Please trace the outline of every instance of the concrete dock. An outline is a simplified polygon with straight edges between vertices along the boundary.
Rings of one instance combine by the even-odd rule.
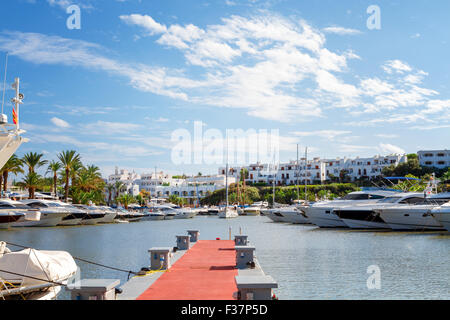
[[[272,289],[277,288],[277,284],[272,277],[265,275],[254,254],[256,248],[249,245],[246,236],[235,236],[235,240],[199,240],[195,238],[194,242],[189,242],[189,237],[177,236],[177,248],[149,248],[150,258],[150,270],[140,275],[133,277],[118,290],[115,299],[120,300],[268,300],[272,298]],[[76,299],[92,298],[94,294],[98,299],[104,299],[106,292],[113,290],[109,288],[93,294],[90,288],[85,289],[87,293],[83,294],[83,287]],[[111,279],[106,281],[113,283]]]

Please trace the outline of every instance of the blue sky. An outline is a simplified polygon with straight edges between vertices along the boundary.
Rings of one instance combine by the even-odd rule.
[[[296,143],[309,147],[310,155],[325,158],[383,155],[395,152],[415,152],[419,149],[447,149],[450,136],[449,39],[448,1],[342,1],[252,0],[202,1],[91,0],[11,0],[0,3],[0,71],[3,76],[5,54],[9,51],[8,84],[19,75],[26,101],[21,110],[21,121],[31,141],[19,148],[18,155],[31,151],[43,152],[52,160],[60,150],[77,149],[86,163],[99,165],[105,174],[111,173],[116,165],[141,172],[153,170],[155,166],[173,173],[215,173],[217,164],[176,165],[171,158],[171,134],[178,129],[194,130],[194,121],[202,121],[206,129],[213,128],[225,133],[226,129],[278,129],[280,136],[280,160],[296,159]],[[81,30],[70,30],[65,26],[68,15],[65,10],[72,3],[81,7]],[[371,4],[379,5],[381,15],[381,30],[368,30],[366,23],[370,15],[366,11]],[[7,104],[6,113],[11,117],[11,105]]]

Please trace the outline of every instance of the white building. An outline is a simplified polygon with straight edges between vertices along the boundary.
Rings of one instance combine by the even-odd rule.
[[[417,153],[419,162],[421,166],[429,167],[433,167],[440,168],[440,169],[450,167],[450,150],[430,150],[428,151],[418,151]]]
[[[343,158],[343,159],[338,158],[331,160],[324,160],[326,163],[326,175],[329,179],[331,175],[339,177],[342,170],[345,170],[347,175],[351,178],[352,181],[364,177],[372,179],[381,175],[383,168],[393,165],[396,166],[407,161],[407,155],[393,154],[392,155],[382,156],[378,155],[370,158],[360,158],[358,157],[354,159]]]
[[[156,198],[167,198],[172,195],[175,195],[183,198],[196,199],[204,197],[216,190],[225,188],[226,182],[226,177],[222,175],[191,177],[187,177],[186,179],[176,178],[164,172],[147,173],[139,174],[125,170],[118,170],[116,167],[116,172],[108,177],[107,182],[114,185],[119,180],[123,185],[123,191],[135,196],[144,190],[150,193],[151,197]],[[228,177],[228,185],[236,182],[236,178]]]
[[[106,183],[114,185],[118,182],[120,182],[124,185],[122,190],[126,191],[126,192],[135,196],[140,192],[138,184],[136,184],[136,181],[140,179],[140,175],[134,172],[135,171],[131,172],[125,169],[123,169],[119,170],[116,166],[115,171],[115,173],[109,176]]]
[[[300,158],[299,161],[291,161],[277,165],[271,165],[258,163],[240,167],[229,167],[228,175],[238,179],[242,168],[245,168],[248,172],[248,177],[245,182],[272,184],[275,178],[275,185],[292,185],[297,183],[304,184],[305,182],[309,184],[317,183],[319,184],[334,177],[339,177],[342,170],[345,170],[347,174],[353,181],[359,178],[364,177],[371,179],[381,175],[383,168],[392,165],[397,165],[408,160],[406,155],[393,154],[386,156],[376,156],[369,158],[360,158],[350,159],[346,158],[326,159],[321,159],[317,157],[307,161],[305,158]],[[222,166],[219,170],[219,174],[225,175],[226,168]]]

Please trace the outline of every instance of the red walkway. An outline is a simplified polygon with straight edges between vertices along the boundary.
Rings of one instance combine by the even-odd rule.
[[[165,272],[160,278],[143,293],[138,298],[138,300],[233,300],[233,294],[237,289],[234,278],[239,273],[235,267],[235,246],[234,241],[228,240],[200,240],[189,250],[171,267],[169,272]]]

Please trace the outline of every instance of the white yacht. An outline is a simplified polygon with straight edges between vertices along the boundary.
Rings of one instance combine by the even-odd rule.
[[[235,218],[239,216],[235,207],[233,206],[226,206],[221,210],[219,211],[218,216],[220,218]]]
[[[220,211],[219,207],[215,206],[212,206],[208,208],[208,215],[218,215],[219,211]]]
[[[165,220],[170,220],[174,219],[175,215],[177,214],[176,207],[172,206],[172,205],[165,204],[163,205],[156,205],[151,208],[152,212],[151,211],[152,216],[148,218],[151,220],[160,220],[164,219]],[[161,219],[160,217],[161,214],[164,217]]]
[[[116,219],[118,220],[132,222],[136,222],[141,220],[146,217],[146,214],[138,212],[134,212],[127,210],[123,208],[119,208],[116,212],[117,212]]]
[[[390,229],[390,226],[382,219],[378,210],[384,207],[397,206],[401,207],[420,202],[423,202],[424,198],[424,193],[400,193],[395,195],[384,198],[375,203],[368,205],[367,204],[361,205],[356,205],[341,207],[333,210],[333,214],[337,215],[348,227],[355,229]]]
[[[341,199],[328,201],[323,201],[317,202],[309,206],[302,206],[302,209],[308,218],[309,222],[323,228],[334,228],[339,227],[347,228],[348,226],[337,215],[332,212],[335,209],[351,205],[366,204],[372,204],[382,199],[399,193],[400,192],[380,189],[365,188],[365,190],[350,193]]]
[[[178,208],[176,211],[178,212],[175,214],[174,219],[187,219],[192,218],[197,215],[197,211],[193,210],[190,208]]]
[[[57,224],[60,226],[73,226],[80,225],[82,220],[86,216],[86,212],[70,204],[64,202],[58,201],[53,201],[54,204],[63,208],[68,211],[68,215],[62,219],[61,223]]]
[[[404,206],[397,206],[385,207],[378,209],[381,217],[393,230],[440,230],[445,229],[443,225],[431,215],[432,209],[436,208],[450,201],[450,193],[433,194],[426,198],[421,202]]]
[[[114,223],[117,215],[118,214],[116,210],[112,209],[111,207],[105,206],[97,206],[98,209],[103,211],[105,214],[104,218],[103,219],[98,222],[100,223]]]
[[[286,207],[284,207],[280,208],[274,212],[275,216],[275,212],[281,215],[281,217],[279,217],[281,221],[282,222],[286,222],[296,224],[308,224],[310,223],[306,215],[298,206],[294,205]]]
[[[12,226],[15,227],[52,227],[56,226],[62,222],[63,218],[69,216],[70,212],[66,209],[59,205],[54,203],[53,201],[46,200],[30,199],[20,201],[20,203],[27,205],[29,207],[36,209],[40,212],[40,219],[35,221],[31,221],[27,220],[14,223]]]
[[[0,199],[0,229],[8,229],[16,223],[24,221],[40,221],[40,212],[25,205],[19,202],[7,199]]]
[[[448,231],[450,231],[450,202],[447,202],[441,206],[433,209],[431,210],[431,214],[434,218],[436,220]]]
[[[146,215],[147,216],[142,219],[144,220],[148,220],[157,221],[164,220],[165,215],[161,212],[160,211],[155,209],[152,206],[149,210],[145,211]]]
[[[256,204],[252,204],[252,205],[243,208],[241,215],[252,216],[259,216],[261,212],[261,206]]]
[[[82,225],[94,225],[103,221],[106,214],[105,212],[96,207],[85,205],[79,204],[75,204],[74,206],[79,209],[83,210],[85,212],[85,216],[83,218],[80,223]]]

